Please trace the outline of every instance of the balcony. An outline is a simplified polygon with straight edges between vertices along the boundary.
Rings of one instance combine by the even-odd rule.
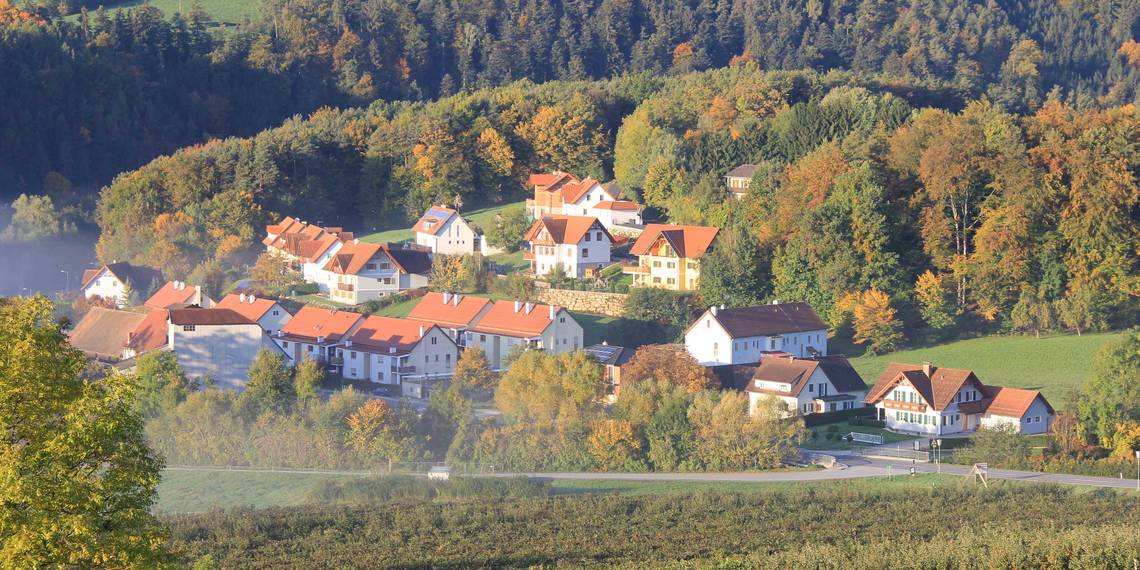
[[[413,365],[411,366],[401,366],[397,368],[397,373],[402,374],[415,374],[417,367]]]
[[[921,404],[885,399],[883,402],[885,408],[905,411],[925,413],[927,408],[925,403]]]
[[[641,275],[648,275],[650,272],[650,268],[641,266],[635,262],[626,262],[622,264],[622,274]]]
[[[337,283],[336,288],[337,290],[345,292],[351,292],[355,291],[355,287],[353,284],[341,283]]]

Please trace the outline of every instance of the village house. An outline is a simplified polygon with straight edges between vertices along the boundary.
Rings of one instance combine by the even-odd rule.
[[[442,292],[427,292],[406,316],[410,319],[435,324],[446,330],[459,346],[463,346],[466,338],[465,333],[468,328],[491,308],[492,302],[487,298],[468,296],[456,293]]]
[[[264,334],[259,325],[234,311],[227,309],[184,308],[168,310],[168,343],[185,375],[189,378],[204,381],[208,379],[220,388],[243,389],[247,378],[248,370],[257,354],[264,347],[277,350]]]
[[[748,193],[752,179],[758,166],[751,164],[743,164],[729,171],[726,176],[726,187],[730,196],[738,200],[743,199]]]
[[[145,301],[144,306],[150,309],[163,309],[193,305],[209,309],[214,303],[212,299],[203,293],[200,286],[188,286],[185,282],[177,281],[169,281]]]
[[[330,300],[350,305],[356,305],[388,295],[415,288],[427,286],[431,269],[430,255],[423,251],[391,248],[388,244],[372,244],[354,240],[340,248],[329,260],[322,270],[328,275]]]
[[[702,365],[713,366],[751,364],[761,362],[764,355],[775,353],[787,353],[796,357],[827,356],[827,326],[807,303],[781,303],[777,301],[771,304],[737,308],[711,307],[688,328],[685,334],[686,349]]]
[[[497,301],[467,329],[465,344],[466,348],[477,347],[483,349],[491,368],[497,370],[503,369],[505,360],[512,350],[520,350],[530,348],[543,350],[553,354],[569,352],[582,348],[584,335],[583,328],[565,308],[555,306],[518,301]]]
[[[89,269],[84,272],[81,290],[87,299],[97,297],[109,300],[117,304],[121,308],[128,306],[131,302],[131,294],[145,296],[150,289],[157,288],[162,281],[161,272],[153,268],[142,266],[136,266],[126,262],[119,262],[109,264],[97,269]]]
[[[603,376],[605,383],[605,389],[602,399],[611,404],[617,401],[621,388],[621,374],[623,366],[634,357],[635,349],[611,345],[604,341],[603,343],[585,347],[583,351],[595,358],[603,368]]]
[[[328,285],[321,271],[332,255],[336,254],[343,244],[353,240],[353,234],[338,227],[325,228],[307,223],[287,216],[279,223],[266,226],[266,237],[262,242],[266,247],[266,251],[280,257],[302,272],[303,279],[307,282],[317,284],[320,292],[328,293]]]
[[[455,210],[442,205],[432,207],[413,225],[414,240],[415,244],[429,249],[433,254],[460,255],[475,253],[488,254],[483,237],[476,229]]]
[[[601,268],[611,264],[610,254],[613,238],[596,218],[580,216],[545,215],[535,221],[524,237],[530,244],[530,251],[523,256],[531,262],[531,270],[537,276],[546,276],[560,267],[567,277],[580,278],[587,276],[588,270]]]
[[[343,377],[350,379],[365,380],[379,384],[400,385],[407,378],[449,378],[452,374],[459,355],[459,348],[446,331],[436,325],[415,320],[376,316],[371,316],[364,320],[351,336],[343,342],[339,350],[343,361]]]
[[[1021,434],[1040,434],[1050,431],[1054,414],[1053,408],[1037,390],[1032,390],[984,385],[971,370],[936,367],[929,363],[918,365],[891,363],[868,393],[865,403],[876,408],[876,417],[885,422],[889,429],[927,435],[945,435],[1009,425]]]
[[[836,356],[812,358],[797,358],[789,354],[767,356],[762,359],[746,389],[750,404],[750,413],[755,413],[758,404],[765,398],[775,398],[784,403],[791,415],[805,415],[834,412],[863,407],[867,389],[865,382],[845,358]]]
[[[580,180],[571,174],[556,171],[548,174],[532,174],[528,180],[528,184],[534,187],[534,198],[527,201],[528,212],[535,221],[547,215],[583,216],[597,218],[606,229],[612,231],[615,226],[637,227],[642,224],[641,212],[644,208],[640,204],[620,198],[620,191],[613,185],[604,185],[592,178]]]
[[[81,351],[90,359],[107,364],[115,364],[133,357],[139,352],[161,348],[165,343],[165,332],[161,338],[161,342],[156,345],[133,343],[134,335],[147,318],[147,314],[99,307],[92,307],[68,334],[70,344]]]
[[[252,294],[240,293],[236,294],[229,294],[217,303],[216,307],[232,310],[259,325],[265,333],[272,335],[283,329],[284,325],[292,318],[292,314],[279,303],[272,299],[260,298]]]
[[[291,365],[295,366],[305,359],[312,359],[337,371],[342,363],[337,351],[338,345],[353,334],[365,319],[358,313],[323,308],[308,305],[301,308],[272,338],[286,355]]]
[[[633,275],[633,285],[658,287],[672,290],[693,291],[699,289],[700,279],[700,258],[707,253],[720,229],[712,227],[659,224],[647,224],[629,252],[638,258],[637,266],[625,266],[622,272]]]

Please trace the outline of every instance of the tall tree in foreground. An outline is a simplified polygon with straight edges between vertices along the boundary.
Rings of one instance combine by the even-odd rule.
[[[1095,441],[1104,447],[1110,447],[1119,424],[1140,421],[1140,385],[1137,381],[1140,376],[1140,331],[1134,330],[1125,333],[1119,340],[1103,346],[1099,351],[1095,360],[1093,374],[1084,387],[1084,391],[1078,403],[1078,414],[1083,435],[1087,441]]]
[[[166,535],[150,512],[163,463],[145,444],[142,419],[134,404],[135,389],[128,377],[116,374],[93,381],[83,376],[85,360],[51,319],[52,303],[41,297],[0,303],[0,431],[5,435],[0,442],[0,568],[97,568],[164,567],[173,561],[166,549]]]

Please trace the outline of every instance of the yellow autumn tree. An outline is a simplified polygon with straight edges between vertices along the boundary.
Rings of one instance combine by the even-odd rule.
[[[927,325],[936,330],[941,330],[949,327],[954,324],[953,308],[948,296],[942,277],[928,270],[919,276],[915,284],[915,294],[920,306],[920,312]]]
[[[1134,459],[1136,450],[1140,450],[1140,422],[1130,420],[1118,423],[1112,440],[1112,457],[1116,459],[1125,461]]]
[[[894,350],[903,340],[901,325],[896,316],[896,311],[891,305],[890,298],[887,294],[873,288],[861,293],[850,293],[843,297],[837,305],[837,310],[851,315],[854,332],[853,341],[859,344],[867,344],[872,353],[881,354]]]
[[[493,128],[488,127],[481,132],[478,138],[478,152],[480,156],[491,168],[497,174],[504,176],[510,176],[514,173],[516,156],[509,143],[503,135]]]
[[[642,442],[635,436],[632,423],[620,420],[607,419],[595,423],[592,427],[589,443],[589,452],[600,470],[605,471],[630,470],[638,467],[636,460],[642,449]]]

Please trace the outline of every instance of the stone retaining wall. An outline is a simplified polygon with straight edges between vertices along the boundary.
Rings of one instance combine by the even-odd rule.
[[[564,307],[571,311],[577,311],[600,314],[617,317],[622,316],[627,295],[619,293],[573,290],[536,288],[534,295],[540,302]]]

